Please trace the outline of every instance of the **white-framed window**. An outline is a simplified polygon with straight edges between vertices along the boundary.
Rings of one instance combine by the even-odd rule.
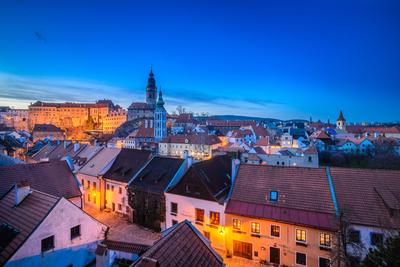
[[[331,236],[331,234],[325,233],[320,233],[319,244],[322,247],[330,248],[332,243]]]
[[[298,265],[303,266],[307,266],[307,255],[304,253],[300,252],[296,252],[295,262],[297,266]]]
[[[296,237],[296,242],[301,243],[302,243],[306,244],[307,242],[306,234],[307,236],[306,230],[302,229],[296,229],[296,234],[295,239]]]

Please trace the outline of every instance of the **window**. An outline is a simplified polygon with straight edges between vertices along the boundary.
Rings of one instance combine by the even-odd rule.
[[[178,204],[173,202],[171,202],[171,214],[172,214],[176,215],[178,212]]]
[[[331,235],[329,234],[324,233],[320,233],[320,246],[325,247],[331,247]]]
[[[382,245],[383,243],[383,234],[377,233],[372,233],[374,232],[370,233],[370,241],[371,245],[375,246]]]
[[[298,252],[296,252],[296,264],[306,266],[306,254]]]
[[[90,192],[89,194],[88,192],[87,197],[88,202],[90,202]]]
[[[219,225],[220,221],[220,217],[219,214],[220,216],[219,212],[216,212],[210,211],[210,224],[215,225]]]
[[[360,243],[360,231],[356,230],[350,230],[348,236],[348,240],[350,243],[354,243],[356,244]]]
[[[204,231],[203,233],[205,237],[209,240],[210,240],[210,232]]]
[[[202,209],[197,209],[196,207],[195,211],[196,215],[196,222],[198,222],[203,223],[204,221],[204,210]]]
[[[270,201],[277,201],[278,199],[278,192],[276,191],[270,191]]]
[[[280,226],[275,225],[271,225],[271,236],[278,237],[280,237]]]
[[[78,225],[76,226],[71,228],[70,230],[70,234],[71,240],[75,238],[80,236],[81,235],[80,230],[80,225]]]
[[[119,194],[122,194],[122,189],[123,188],[119,187]]]
[[[130,211],[128,206],[126,206],[126,213],[129,213]]]
[[[260,234],[260,224],[255,222],[252,222],[251,225],[251,233],[256,234]]]
[[[173,226],[177,224],[179,222],[176,220],[172,220],[172,224]]]
[[[310,162],[312,162],[312,157],[310,155],[308,158],[309,163]]]
[[[296,229],[296,242],[305,243],[306,243],[306,230]]]
[[[120,210],[122,210],[122,205],[120,204],[118,204],[118,210],[122,211]]]
[[[114,186],[112,184],[111,189],[112,193],[114,190]]]
[[[241,230],[241,221],[238,219],[233,219],[233,229],[239,231]]]
[[[84,179],[81,180],[82,187],[84,187]]]
[[[54,236],[54,235],[41,240],[41,251],[44,252],[45,252],[54,248]]]
[[[96,182],[93,182],[93,189],[96,190]]]
[[[319,257],[319,267],[329,267],[330,265],[330,259],[326,259],[326,258]]]
[[[111,185],[107,184],[107,190],[110,190],[110,186]]]
[[[87,188],[90,189],[90,181],[88,181],[87,184]]]

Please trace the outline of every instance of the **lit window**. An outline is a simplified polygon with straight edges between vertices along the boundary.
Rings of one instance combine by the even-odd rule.
[[[219,225],[220,221],[220,217],[219,214],[220,216],[219,212],[216,212],[210,211],[210,224],[215,225]]]
[[[202,209],[197,209],[196,207],[195,211],[196,215],[196,222],[198,222],[203,223],[204,221],[204,210]]]
[[[320,236],[320,246],[327,247],[331,247],[331,235],[329,234],[321,233]]]
[[[270,191],[270,201],[277,201],[278,199],[278,192],[276,191]]]
[[[271,236],[278,237],[280,237],[280,226],[275,225],[271,225]]]
[[[251,225],[251,232],[254,234],[260,234],[260,224],[255,222],[252,222]]]
[[[241,230],[241,221],[238,219],[233,219],[233,229],[239,231]]]
[[[305,230],[297,229],[296,230],[296,242],[306,243],[306,232]]]

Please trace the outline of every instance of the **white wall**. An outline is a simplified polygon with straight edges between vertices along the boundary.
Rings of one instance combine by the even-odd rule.
[[[220,225],[225,227],[225,214],[224,216],[225,205],[222,205],[216,202],[193,198],[183,196],[169,193],[165,193],[166,203],[166,227],[168,228],[172,226],[172,219],[180,222],[184,220],[188,220],[202,233],[206,231],[211,233],[211,243],[214,248],[225,250],[225,244],[224,239],[217,233],[222,229],[216,229],[207,225],[210,223],[209,215],[210,211],[219,212],[220,214]],[[204,209],[204,223],[202,226],[195,223],[195,208]],[[178,211],[177,216],[171,215],[171,202],[174,202],[178,204]]]
[[[380,228],[375,227],[371,227],[359,225],[352,225],[348,228],[351,229],[360,231],[360,239],[362,246],[358,247],[355,247],[351,245],[348,245],[347,248],[349,255],[357,256],[361,256],[361,260],[368,252],[369,248],[375,248],[375,247],[371,245],[371,233],[380,233],[384,235],[384,238],[389,236],[395,233],[388,230]]]
[[[73,266],[83,266],[95,257],[94,252],[98,241],[104,239],[104,233],[107,227],[96,220],[84,212],[66,199],[62,198],[50,213],[22,246],[10,260],[6,266],[66,266],[73,263]],[[42,254],[41,249],[41,240],[53,235],[55,239],[54,243],[55,248]],[[70,229],[79,224],[81,228],[81,236],[75,238],[71,241],[70,234]]]

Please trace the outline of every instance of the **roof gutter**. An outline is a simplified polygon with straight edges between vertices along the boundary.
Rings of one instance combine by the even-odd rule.
[[[326,170],[326,174],[328,178],[329,185],[332,199],[334,205],[335,211],[336,216],[339,217],[340,215],[340,209],[339,209],[337,201],[335,192],[333,183],[332,178],[329,167],[327,165]]]

